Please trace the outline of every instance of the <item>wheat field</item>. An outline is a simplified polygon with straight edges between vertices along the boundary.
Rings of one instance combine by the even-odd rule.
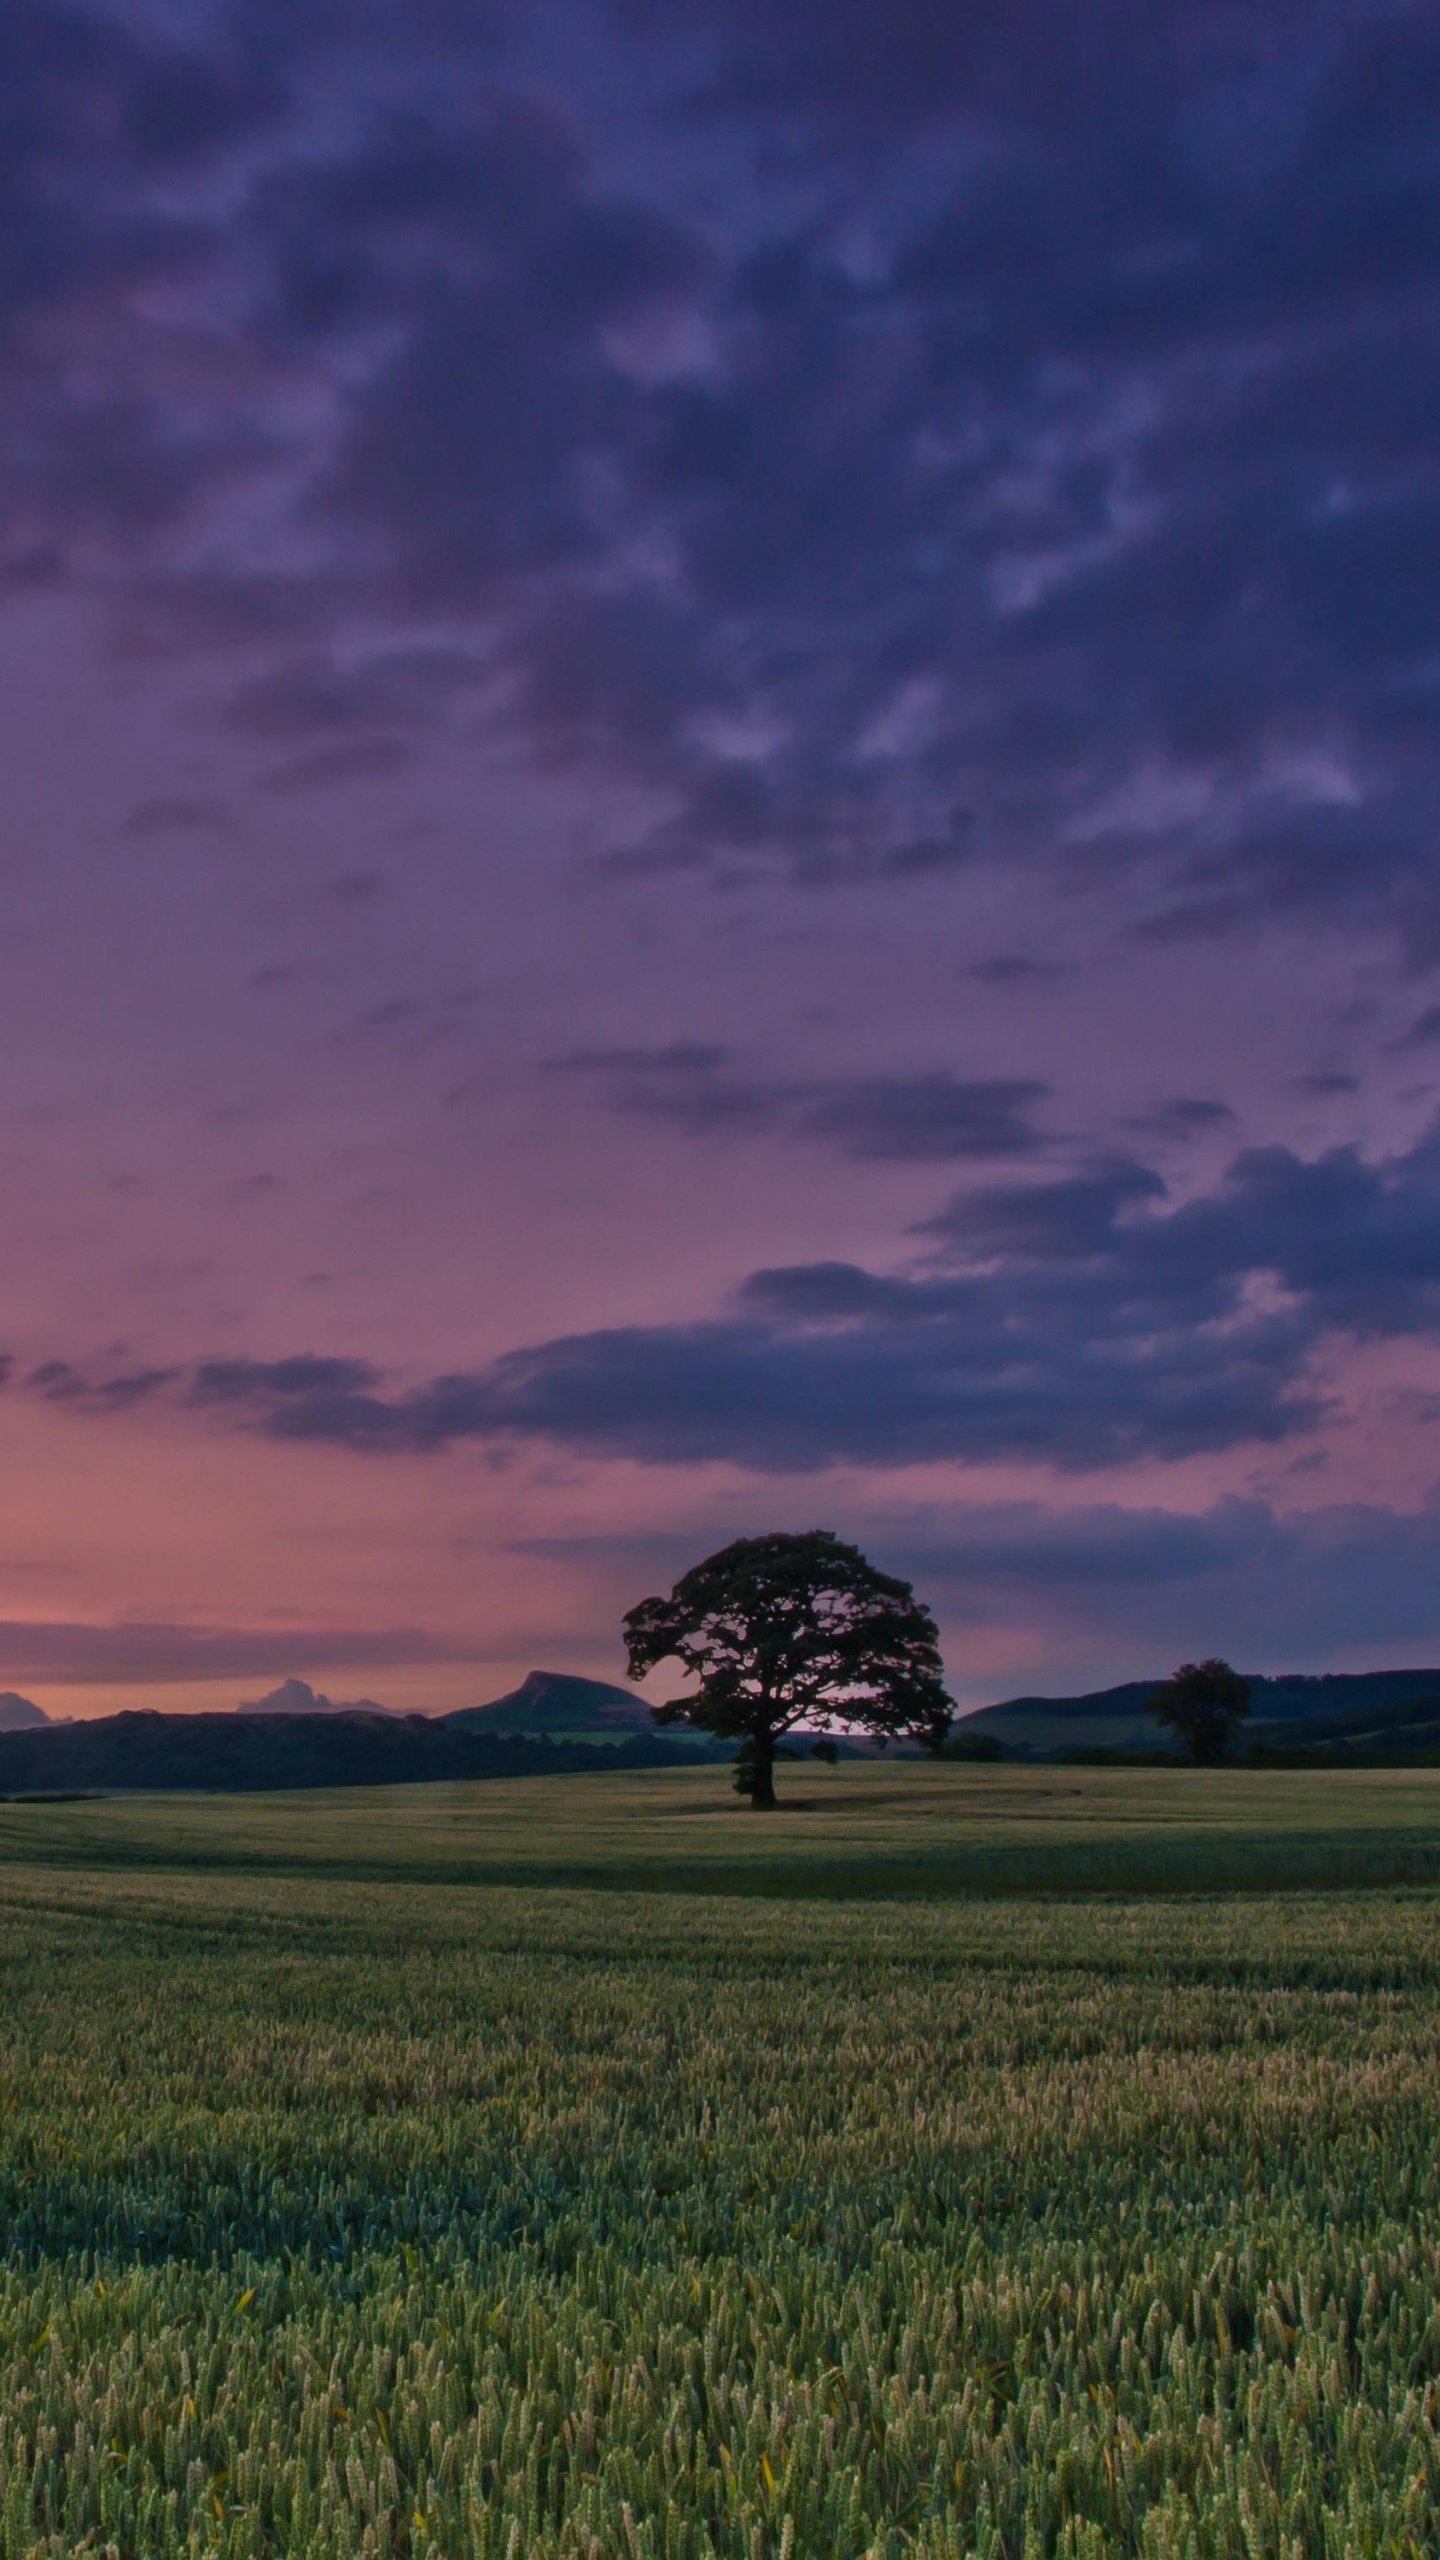
[[[1278,1892],[1165,1893],[941,1893],[845,1892],[759,1891],[755,1864],[809,1857],[813,1874],[865,1861],[892,1876],[909,1785],[917,1824],[972,1822],[894,1771],[879,1804],[823,1798],[802,1853],[711,1792],[712,1866],[732,1853],[731,1890],[666,1892],[626,1884],[625,1846],[699,1817],[666,1813],[667,1778],[533,1782],[502,1809],[418,1789],[380,1881],[338,1874],[348,1810],[323,1798],[7,1809],[0,1905],[7,1993],[0,2031],[0,2560],[484,2555],[484,2560],[1042,2560],[1367,2560],[1440,2548],[1440,1896],[1421,1885]],[[432,1882],[436,1831],[468,1821],[501,1865],[531,1859],[530,1882]],[[1384,1829],[1365,1777],[1336,1775],[1329,1828],[1341,1839],[1423,1836],[1430,1805]],[[1233,1838],[1270,1857],[1250,1778],[1235,1780]],[[1083,1830],[1084,1795],[994,1805],[997,1825],[1042,1821],[1049,1801]],[[381,1809],[348,1800],[354,1863],[378,1857]],[[1099,1838],[1114,1821],[1113,1775],[1081,1771]],[[110,1824],[111,1864],[73,1855],[79,1831]],[[603,1886],[564,1880],[580,1853],[614,1856]],[[1293,1836],[1327,1828],[1300,1802]]]

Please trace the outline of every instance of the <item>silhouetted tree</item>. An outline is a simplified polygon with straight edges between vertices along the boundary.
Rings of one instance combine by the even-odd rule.
[[[903,1735],[935,1751],[944,1741],[953,1707],[945,1690],[935,1622],[907,1583],[878,1571],[860,1552],[828,1531],[742,1538],[690,1570],[667,1598],[646,1598],[623,1621],[630,1674],[636,1680],[672,1656],[700,1680],[697,1692],[652,1710],[661,1726],[681,1722],[741,1744],[734,1784],[759,1809],[774,1807],[774,1760],[790,1754],[782,1739],[799,1724],[862,1728],[882,1745]],[[818,1755],[833,1758],[833,1746],[815,1745]]]
[[[1007,1757],[1005,1747],[997,1735],[989,1732],[967,1733],[963,1728],[944,1745],[943,1758],[968,1763],[998,1763]]]
[[[1198,1764],[1215,1765],[1224,1760],[1238,1724],[1250,1714],[1251,1684],[1222,1659],[1209,1658],[1199,1663],[1183,1663],[1168,1682],[1155,1690],[1147,1702],[1148,1711],[1177,1737]]]

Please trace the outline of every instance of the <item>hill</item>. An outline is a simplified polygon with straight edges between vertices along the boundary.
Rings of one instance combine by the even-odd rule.
[[[1406,1721],[1400,1711],[1440,1698],[1440,1669],[1413,1669],[1358,1674],[1254,1676],[1247,1742],[1308,1743],[1320,1740],[1320,1727],[1333,1727],[1332,1740],[1351,1730],[1399,1735]],[[1027,1758],[1053,1757],[1074,1749],[1156,1750],[1171,1747],[1147,1711],[1147,1702],[1160,1682],[1158,1677],[1069,1698],[1021,1697],[997,1703],[964,1718],[957,1729],[965,1735],[991,1734],[1011,1752]]]
[[[457,1710],[434,1720],[445,1727],[466,1732],[594,1739],[611,1742],[655,1731],[648,1706],[633,1690],[597,1680],[536,1669],[529,1672],[518,1688],[485,1705]]]
[[[691,1764],[695,1754],[646,1732],[592,1744],[555,1738],[467,1732],[437,1720],[373,1713],[170,1715],[140,1710],[38,1731],[0,1733],[0,1797],[102,1791],[267,1791],[672,1767]]]
[[[1361,1705],[1340,1716],[1275,1721],[1252,1729],[1247,1738],[1251,1754],[1293,1762],[1315,1757],[1380,1762],[1402,1756],[1412,1759],[1440,1758],[1440,1685],[1431,1694],[1386,1705]]]
[[[14,1692],[0,1693],[0,1734],[28,1730],[46,1729],[51,1722],[45,1711],[33,1702]]]

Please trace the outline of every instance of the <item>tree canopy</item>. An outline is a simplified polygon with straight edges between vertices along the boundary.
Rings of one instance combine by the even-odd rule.
[[[741,1744],[736,1786],[758,1808],[774,1806],[774,1762],[786,1736],[800,1726],[825,1734],[857,1726],[882,1744],[905,1736],[934,1751],[944,1741],[954,1705],[945,1691],[936,1622],[908,1583],[878,1571],[859,1550],[826,1530],[740,1539],[690,1570],[668,1596],[643,1599],[623,1620],[630,1676],[637,1679],[672,1657],[699,1681],[697,1691],[652,1710],[659,1725],[682,1723]]]
[[[1213,1766],[1224,1759],[1238,1724],[1250,1715],[1251,1683],[1221,1658],[1209,1658],[1199,1663],[1183,1663],[1168,1682],[1157,1688],[1148,1701],[1149,1712],[1175,1735],[1197,1762]]]

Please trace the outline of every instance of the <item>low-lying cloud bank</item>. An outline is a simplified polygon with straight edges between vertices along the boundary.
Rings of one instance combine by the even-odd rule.
[[[1166,1672],[1180,1659],[1219,1650],[1257,1672],[1440,1664],[1440,1496],[1409,1513],[1378,1504],[1338,1504],[1294,1512],[1260,1499],[1225,1498],[1197,1512],[1110,1502],[1069,1507],[1033,1502],[935,1504],[890,1510],[853,1495],[842,1507],[818,1498],[812,1512],[858,1539],[887,1568],[912,1578],[940,1615],[951,1691],[969,1707],[1028,1689],[1058,1694]],[[735,1533],[733,1518],[717,1512],[687,1525],[518,1541],[524,1556],[550,1560],[587,1585],[598,1618],[648,1589],[669,1587],[697,1557]],[[812,1521],[791,1497],[765,1525],[799,1527]]]
[[[1341,1652],[1377,1662],[1440,1660],[1440,1499],[1409,1513],[1374,1504],[1338,1504],[1289,1513],[1263,1500],[1227,1498],[1196,1514],[1095,1504],[1066,1511],[1025,1503],[959,1511],[886,1541],[933,1598],[956,1635],[956,1669],[963,1667],[964,1626],[996,1623],[1033,1631],[1061,1661],[1076,1654],[1123,1672],[1202,1650],[1221,1650],[1264,1670],[1324,1668]]]
[[[1366,1503],[1287,1512],[1263,1500],[1226,1498],[1197,1513],[1119,1504],[935,1504],[890,1512],[852,1492],[838,1523],[889,1568],[912,1577],[941,1617],[953,1692],[970,1706],[1030,1685],[1056,1692],[1164,1670],[1184,1655],[1219,1648],[1257,1671],[1324,1668],[1340,1656],[1363,1666],[1440,1661],[1440,1495],[1411,1513]],[[318,1671],[452,1665],[478,1658],[462,1637],[436,1629],[265,1628],[0,1620],[0,1671],[6,1681],[70,1687],[153,1688]],[[733,1520],[697,1512],[686,1526],[516,1540],[515,1552],[585,1585],[594,1637],[589,1667],[604,1668],[616,1650],[619,1614],[647,1589],[669,1586],[692,1562],[736,1533]],[[764,1525],[803,1526],[836,1504],[789,1495]],[[977,1673],[973,1662],[998,1656],[1012,1669]]]
[[[297,1670],[363,1666],[390,1667],[455,1663],[468,1658],[464,1641],[452,1635],[417,1629],[265,1629],[197,1626],[162,1622],[103,1624],[0,1619],[0,1662],[5,1680],[76,1686],[163,1686],[258,1675],[284,1678]]]
[[[834,1261],[753,1272],[722,1317],[578,1333],[518,1349],[475,1371],[442,1374],[394,1393],[370,1362],[308,1354],[90,1374],[53,1358],[29,1373],[33,1393],[92,1412],[127,1411],[155,1397],[289,1441],[325,1443],[369,1454],[428,1454],[460,1441],[546,1441],[589,1456],[659,1464],[721,1461],[776,1474],[854,1463],[885,1468],[930,1461],[1033,1461],[1075,1471],[1279,1443],[1322,1424],[1330,1407],[1317,1379],[1318,1357],[1335,1342],[1440,1342],[1440,1141],[1434,1138],[1378,1164],[1345,1147],[1309,1161],[1280,1146],[1242,1152],[1214,1191],[1170,1209],[1160,1176],[1137,1162],[1107,1162],[1057,1180],[964,1192],[923,1230],[929,1258],[899,1275]]]

